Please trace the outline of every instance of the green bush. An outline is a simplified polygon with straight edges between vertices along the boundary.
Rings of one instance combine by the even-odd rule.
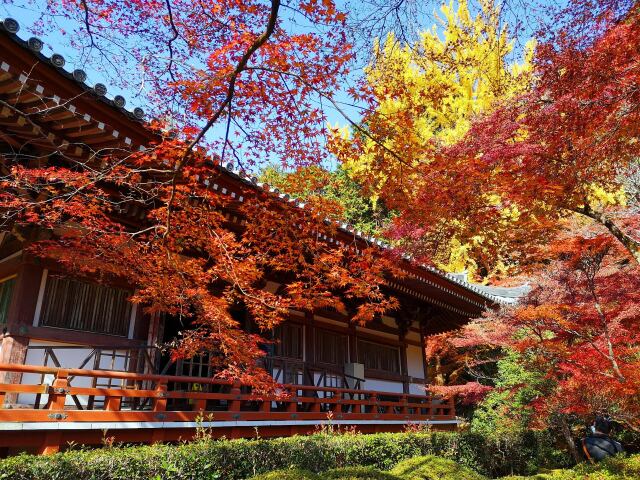
[[[502,477],[502,480],[636,480],[640,478],[640,454],[627,457],[623,456],[612,457],[596,465],[585,463],[578,465],[572,469],[558,469],[543,471],[531,476],[514,476]]]
[[[537,470],[536,466],[558,467],[564,465],[548,465],[548,458],[554,458],[552,448],[545,433],[532,432],[512,446],[507,442],[489,442],[482,436],[467,432],[417,432],[413,433],[384,433],[368,435],[314,435],[272,439],[236,440],[202,440],[175,445],[125,446],[90,450],[86,449],[72,450],[49,456],[20,455],[0,461],[0,479],[33,480],[163,480],[239,480],[276,470],[296,468],[316,473],[336,468],[354,466],[370,466],[384,471],[389,470],[405,459],[427,455],[434,455],[449,459],[489,476],[512,474],[531,474]]]
[[[318,480],[321,478],[316,474],[305,470],[297,469],[287,469],[285,470],[278,470],[262,474],[253,477],[249,480]]]
[[[333,469],[321,475],[321,480],[402,480],[401,478],[390,473],[386,472],[370,467],[342,467],[344,468]]]
[[[462,466],[451,460],[438,457],[432,455],[410,458],[398,464],[391,472],[391,473],[408,480],[483,480],[487,478],[466,467]]]
[[[600,468],[609,472],[620,475],[627,478],[640,479],[640,455],[633,455],[628,457],[620,456],[613,457],[608,459],[601,464]]]

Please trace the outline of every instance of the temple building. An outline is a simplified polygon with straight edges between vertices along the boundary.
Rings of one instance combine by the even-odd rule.
[[[248,386],[216,378],[206,354],[175,362],[159,346],[175,338],[180,327],[169,317],[148,314],[128,300],[137,286],[124,284],[105,285],[69,276],[59,264],[29,254],[30,236],[0,231],[0,455],[22,450],[53,452],[70,443],[100,444],[105,434],[123,442],[174,441],[191,437],[198,425],[209,427],[215,435],[231,437],[254,436],[257,427],[261,437],[309,433],[329,417],[334,425],[354,426],[364,432],[401,430],[407,423],[422,423],[449,430],[457,425],[453,403],[428,396],[425,388],[431,380],[425,350],[431,336],[457,328],[489,308],[513,301],[522,292],[469,284],[463,276],[448,274],[407,261],[401,266],[407,275],[389,281],[385,288],[400,300],[400,310],[362,327],[353,324],[347,316],[331,310],[291,311],[289,320],[272,331],[275,342],[269,349],[263,365],[290,395],[284,399],[255,397]],[[18,162],[35,162],[40,166],[56,160],[56,152],[64,152],[65,157],[83,159],[96,149],[121,148],[133,151],[145,148],[155,137],[145,126],[144,113],[139,107],[129,112],[124,97],[108,98],[104,84],[86,85],[87,75],[81,70],[68,70],[62,55],[43,56],[43,42],[37,38],[21,39],[17,21],[6,18],[0,25],[0,170]],[[287,203],[288,198],[231,168],[216,167],[220,172],[211,188],[241,204],[252,192],[265,191]],[[360,241],[377,243],[344,226],[328,242]],[[133,206],[122,213],[134,221],[145,213]],[[251,222],[228,212],[230,223]],[[276,277],[264,287],[275,291],[280,285]]]

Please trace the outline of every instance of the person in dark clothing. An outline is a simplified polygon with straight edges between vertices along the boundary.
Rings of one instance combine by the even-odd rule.
[[[598,462],[608,457],[624,452],[622,445],[610,437],[611,427],[611,422],[607,417],[597,416],[592,427],[592,433],[586,437],[582,439],[582,445],[586,458],[592,463]]]

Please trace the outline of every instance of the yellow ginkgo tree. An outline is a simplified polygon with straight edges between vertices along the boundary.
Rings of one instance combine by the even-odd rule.
[[[489,0],[483,0],[473,8],[464,0],[442,6],[436,16],[438,23],[422,33],[414,44],[404,44],[391,34],[384,40],[375,43],[362,88],[363,94],[370,102],[370,107],[359,125],[351,129],[334,129],[330,144],[334,152],[352,177],[367,188],[367,194],[375,200],[382,197],[389,208],[404,208],[413,201],[412,197],[424,174],[424,166],[430,164],[434,150],[440,145],[454,143],[464,136],[474,115],[490,110],[505,100],[526,91],[531,83],[531,44],[521,50],[520,61],[515,60],[514,45],[501,21],[500,9]],[[452,237],[444,240],[434,259],[442,267],[450,270],[475,269],[465,253],[471,248],[481,248],[486,239],[476,238],[473,246]],[[487,204],[500,204],[499,193],[487,194]],[[505,224],[510,219],[505,214]]]

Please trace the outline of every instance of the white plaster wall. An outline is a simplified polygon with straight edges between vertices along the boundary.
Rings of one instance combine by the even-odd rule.
[[[424,374],[422,348],[408,344],[407,349],[407,359],[408,375],[412,377],[423,378]],[[409,393],[419,395],[426,395],[424,383],[410,383]]]
[[[403,386],[402,382],[397,382],[389,381],[374,379],[367,378],[364,384],[363,389],[377,391],[395,393],[403,393]]]
[[[411,383],[409,386],[409,392],[410,394],[419,395],[424,395],[428,394],[426,392],[425,385],[421,383],[417,384]]]
[[[338,376],[328,373],[323,381],[320,380],[322,374],[314,371],[314,385],[318,385],[320,387],[325,387],[326,382],[326,388],[343,388],[342,383],[342,378]],[[323,392],[319,392],[319,396],[323,398]]]
[[[295,384],[303,384],[303,376],[302,372],[297,372],[295,379],[288,378],[284,378],[284,374],[281,368],[275,367],[272,372],[272,377],[276,379],[280,383],[288,383],[292,382]],[[289,371],[287,376],[290,375]]]

